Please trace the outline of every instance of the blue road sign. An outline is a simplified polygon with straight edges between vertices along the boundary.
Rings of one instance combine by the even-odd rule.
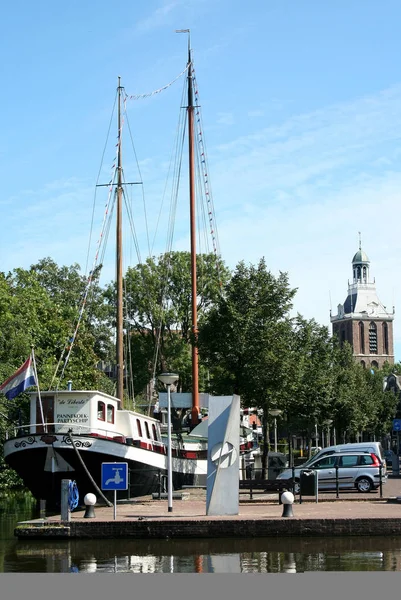
[[[101,468],[101,490],[128,490],[128,463],[102,463]]]
[[[393,431],[401,431],[401,419],[394,419],[393,422]]]

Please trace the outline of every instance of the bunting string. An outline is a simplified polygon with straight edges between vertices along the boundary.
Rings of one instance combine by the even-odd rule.
[[[140,94],[132,95],[126,94],[126,99],[131,100],[135,100],[144,99],[155,95],[158,94],[172,86],[175,82],[187,72],[189,65],[187,65],[183,71],[174,79],[171,82],[164,86],[151,92]]]

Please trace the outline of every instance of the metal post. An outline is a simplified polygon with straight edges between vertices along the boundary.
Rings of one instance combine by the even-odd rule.
[[[61,484],[61,521],[70,521],[70,517],[69,496],[69,489],[70,479],[62,479]]]
[[[339,498],[339,487],[338,470],[339,469],[338,465],[335,466],[336,474],[336,498]]]
[[[118,491],[114,490],[114,520],[116,520],[116,513],[117,497],[117,492]]]
[[[250,500],[254,499],[253,498],[252,483],[252,467],[250,470],[250,484],[249,482],[250,490]]]
[[[292,491],[295,499],[295,467],[296,466],[292,465],[292,481],[293,487]]]
[[[171,401],[170,390],[171,384],[167,384],[168,406],[168,466],[168,512],[172,512],[173,510],[172,497],[173,499],[172,480],[172,458],[171,435]]]
[[[383,496],[382,479],[382,464],[379,465],[379,470],[380,486],[380,498],[384,497]]]
[[[315,471],[315,487],[316,503],[318,503],[318,476],[319,472],[317,471]]]
[[[299,504],[302,504],[302,494],[301,481],[303,472],[301,469],[300,474],[300,485],[299,500]]]
[[[277,420],[275,416],[274,418],[274,452],[278,453],[277,452]]]

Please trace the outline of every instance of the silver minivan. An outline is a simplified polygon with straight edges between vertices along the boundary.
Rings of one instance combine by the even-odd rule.
[[[376,454],[383,464],[385,464],[385,460],[384,453],[382,446],[380,442],[360,442],[354,443],[340,444],[323,448],[313,455],[303,466],[307,467],[308,463],[313,460],[313,462],[316,458],[325,456],[331,454],[335,452],[367,452]]]
[[[330,489],[335,489],[336,485],[337,469],[338,469],[338,480],[339,488],[346,489],[355,488],[360,492],[369,492],[373,489],[377,489],[380,484],[380,472],[382,476],[382,483],[387,482],[387,477],[384,466],[378,456],[373,452],[362,452],[354,451],[352,452],[335,452],[327,453],[323,456],[316,456],[302,466],[294,469],[295,485],[295,493],[299,493],[300,485],[301,471],[307,469],[311,469],[317,472],[319,490]],[[293,475],[292,469],[285,469],[276,479],[290,479]]]

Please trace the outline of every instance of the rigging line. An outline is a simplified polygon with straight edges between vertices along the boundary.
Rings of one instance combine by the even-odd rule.
[[[179,134],[182,127],[182,123],[185,118],[185,114],[180,107],[179,114],[178,122],[177,124],[175,140],[171,151],[170,160],[164,187],[160,208],[157,219],[155,231],[151,248],[151,255],[152,255],[158,230],[163,207],[167,189],[168,182],[172,168],[174,156],[174,161],[173,174],[175,167],[179,141]],[[180,106],[183,106],[186,89],[186,81],[184,83],[182,91],[181,102]],[[173,176],[173,182],[174,180],[174,174]]]
[[[150,257],[150,249],[149,230],[147,214],[146,208],[144,188],[143,179],[134,143],[131,129],[129,121],[127,112],[125,112],[127,125],[130,138],[133,150],[138,171],[141,182],[143,207],[144,213],[147,242],[149,255]]]
[[[105,142],[101,158],[100,163],[98,174],[96,180],[96,185],[99,183],[103,163],[105,154],[107,147],[115,111],[115,108],[118,96],[118,92],[116,91],[114,102],[111,114]],[[97,186],[95,186],[95,190],[93,204],[91,222],[90,233],[88,245],[88,249],[85,268],[85,274],[86,274],[88,267],[90,250],[95,211]]]
[[[126,380],[128,393],[129,397],[132,397],[134,403],[134,390],[133,375],[132,364],[131,345],[130,341],[131,335],[130,328],[130,324],[128,316],[128,305],[126,300],[127,298],[127,283],[124,277],[124,292],[125,304],[124,302],[126,330],[125,343],[126,352],[125,350],[126,362]]]
[[[58,386],[63,376],[65,369],[68,363],[72,348],[74,344],[83,313],[84,308],[92,282],[92,277],[97,265],[100,250],[102,246],[103,236],[106,226],[108,212],[113,189],[113,185],[117,171],[116,166],[117,161],[115,157],[112,169],[112,175],[109,184],[109,192],[103,219],[100,236],[97,242],[97,247],[91,271],[90,270],[87,285],[81,303],[81,307],[76,328],[73,335],[65,345],[55,370],[51,383],[52,385],[56,376],[62,360],[68,347],[68,353],[60,376],[58,380]],[[97,181],[99,180],[100,174],[102,167],[105,151],[109,137],[112,119],[114,113],[117,95],[116,94],[105,145],[103,152],[98,174]],[[122,125],[118,135],[118,142],[116,145],[116,158],[118,155],[122,131]],[[94,206],[93,204],[92,221],[88,249],[88,254],[89,254],[92,232]],[[96,195],[95,193],[94,200],[94,205],[95,203]],[[87,269],[88,263],[86,265],[85,272]]]
[[[221,255],[218,236],[217,223],[215,212],[212,192],[208,174],[209,172],[208,159],[206,149],[206,145],[203,133],[202,112],[201,114],[199,99],[199,92],[195,75],[195,70],[192,68],[195,91],[195,102],[197,107],[196,116],[196,124],[198,132],[198,140],[199,144],[197,149],[200,154],[201,163],[205,166],[202,170],[204,177],[205,196],[208,208],[209,226],[212,239],[214,253],[216,258],[216,268],[220,285],[220,293],[222,290],[222,284],[220,266],[220,259]]]
[[[136,249],[138,261],[140,263],[142,263],[139,244],[134,221],[131,208],[128,201],[125,191],[123,189],[123,195],[124,203],[126,210],[130,227],[131,233],[134,241],[134,245]]]
[[[144,94],[130,95],[126,94],[125,98],[131,100],[135,100],[147,98],[157,94],[165,90],[175,83],[181,76],[185,74],[188,68],[188,65],[186,65],[185,69],[174,79],[166,85],[162,87],[151,92],[145,93]]]
[[[207,225],[205,200],[202,192],[203,192],[201,185],[201,178],[199,172],[196,181],[199,192],[196,205],[196,207],[198,217],[197,222],[202,221],[202,227],[198,227],[198,237],[199,257],[200,259],[198,269],[199,286],[198,287],[199,291],[204,289],[205,282],[206,260],[206,255],[210,253],[209,238],[207,234]],[[204,252],[205,260],[202,260],[203,248],[205,249]]]
[[[194,69],[192,69],[194,82],[196,105],[197,105],[196,118],[197,116],[196,122],[198,133],[199,148],[204,166],[202,170],[204,174],[205,192],[206,198],[210,205],[209,220],[211,229],[213,228],[212,236],[214,248],[216,253],[220,254],[217,228],[215,212],[211,187],[208,174],[209,173],[208,158],[206,150],[206,143],[203,132],[204,130],[202,119],[202,113],[199,101],[199,91]]]
[[[170,274],[171,260],[171,252],[174,235],[174,219],[176,212],[181,170],[182,166],[182,157],[185,140],[186,126],[186,118],[181,119],[182,111],[180,111],[179,123],[181,127],[182,131],[181,139],[179,139],[179,131],[177,131],[177,143],[176,154],[174,162],[174,167],[170,206],[168,231],[167,235],[166,246],[167,256],[166,275],[164,279],[162,291],[162,300],[160,322],[158,330],[153,360],[153,369],[152,380],[156,381],[156,372],[160,345],[160,341],[164,312],[163,300],[165,296],[165,292],[167,287]],[[150,398],[148,410],[150,413]],[[177,145],[180,141],[180,146]]]
[[[113,166],[114,172],[110,184],[107,202],[105,208],[100,234],[97,243],[97,247],[91,271],[90,271],[86,287],[81,302],[81,306],[78,319],[73,336],[69,340],[65,345],[64,349],[55,370],[51,384],[52,385],[66,350],[68,349],[68,353],[60,376],[58,380],[58,386],[63,376],[76,338],[76,337],[83,315],[84,308],[87,300],[92,283],[94,273],[96,269],[100,251],[103,250],[103,256],[105,247],[104,242],[106,232],[108,237],[108,231],[110,226],[109,209],[110,203],[112,196],[113,185],[117,170],[115,164]]]
[[[200,157],[198,149],[197,148],[196,155],[197,167],[197,172],[196,183],[198,192],[197,195],[197,214],[201,216],[203,227],[198,228],[198,233],[200,248],[203,248],[201,236],[203,233],[203,238],[205,250],[208,254],[210,251],[209,237],[207,235],[207,229],[208,231],[206,214],[207,212],[207,200],[204,195],[204,190],[202,184]],[[200,221],[200,217],[198,220]]]
[[[73,346],[75,342],[79,327],[82,320],[86,303],[93,281],[93,275],[96,269],[100,249],[105,247],[103,243],[105,238],[104,233],[106,232],[108,237],[108,231],[110,226],[109,207],[112,187],[111,185],[109,192],[108,199],[105,210],[102,225],[101,232],[98,241],[98,246],[92,268],[89,274],[87,282],[81,302],[79,313],[74,332],[65,345],[63,351],[57,364],[56,369],[51,382],[50,387],[51,388],[55,379],[62,360],[63,360],[66,350],[68,351],[56,388],[57,389],[62,379],[70,357]],[[115,179],[116,168],[113,175]]]

